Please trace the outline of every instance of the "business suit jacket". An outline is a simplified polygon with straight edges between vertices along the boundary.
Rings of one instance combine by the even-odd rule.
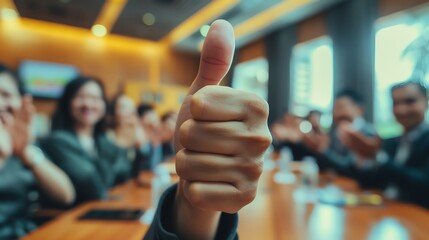
[[[410,153],[404,164],[400,165],[396,164],[394,159],[400,144],[400,137],[384,140],[382,143],[382,148],[388,157],[387,162],[372,168],[361,168],[353,167],[351,170],[354,178],[358,180],[361,186],[365,188],[372,188],[385,189],[389,184],[393,184],[398,188],[399,194],[399,200],[417,204],[429,209],[429,194],[427,194],[429,190],[429,130],[427,130],[419,136],[419,138],[412,142]]]
[[[131,164],[127,159],[126,152],[118,147],[103,134],[96,136],[94,140],[97,154],[92,155],[83,149],[75,133],[68,131],[54,131],[51,135],[40,141],[40,146],[47,156],[68,175],[71,180],[76,192],[76,200],[74,205],[90,200],[101,199],[105,198],[108,189],[119,183],[122,183],[130,177],[130,172]]]

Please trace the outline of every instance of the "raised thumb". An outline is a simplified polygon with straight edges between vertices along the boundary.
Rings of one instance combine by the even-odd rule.
[[[200,89],[208,85],[218,85],[225,76],[230,68],[235,48],[235,44],[233,28],[230,23],[224,20],[216,20],[211,26],[206,38],[202,49],[199,70],[197,75],[189,90],[188,94],[192,95]]]

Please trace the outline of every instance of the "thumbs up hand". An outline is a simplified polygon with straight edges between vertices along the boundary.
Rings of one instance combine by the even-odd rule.
[[[227,21],[219,20],[212,24],[203,47],[198,75],[192,84],[179,113],[176,129],[175,140],[176,154],[176,169],[180,179],[174,207],[175,215],[175,225],[180,238],[187,239],[213,239],[216,233],[220,212],[235,213],[253,200],[256,194],[258,180],[263,168],[263,154],[272,141],[267,124],[268,106],[264,100],[253,94],[218,85],[229,70],[234,50],[234,39],[232,26]]]

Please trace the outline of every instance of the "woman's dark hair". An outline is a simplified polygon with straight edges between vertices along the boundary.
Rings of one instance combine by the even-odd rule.
[[[140,104],[137,109],[137,113],[139,118],[143,117],[144,115],[150,111],[153,111],[154,109],[154,107],[153,106],[149,104],[143,103],[144,104]]]
[[[62,96],[59,101],[55,112],[52,118],[52,125],[51,127],[52,131],[59,130],[63,130],[70,131],[74,132],[74,120],[71,113],[71,103],[73,99],[76,95],[79,90],[86,84],[92,82],[96,83],[101,89],[102,93],[102,98],[104,103],[107,109],[107,101],[103,84],[95,78],[84,76],[78,76],[72,80],[67,84],[65,88]],[[94,135],[96,135],[104,133],[106,129],[106,113],[96,124],[94,130]]]
[[[23,95],[25,94],[25,87],[23,83],[18,77],[15,73],[14,71],[2,64],[0,64],[0,74],[7,74],[11,76],[13,81],[14,81],[17,87],[20,94]]]

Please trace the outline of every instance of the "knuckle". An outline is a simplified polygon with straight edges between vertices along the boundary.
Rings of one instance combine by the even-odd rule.
[[[239,194],[239,203],[241,207],[243,207],[248,204],[252,202],[255,199],[257,191],[256,192],[256,187],[252,186],[252,187],[243,191]]]
[[[263,171],[263,162],[262,158],[257,158],[259,159],[245,159],[246,163],[242,164],[240,164],[241,168],[240,170],[247,180],[254,181],[258,180]]]
[[[255,94],[251,94],[248,101],[246,103],[247,111],[253,115],[255,115],[263,119],[267,119],[268,117],[269,111],[269,107],[267,102]]]
[[[182,124],[179,129],[179,140],[181,145],[185,148],[187,148],[189,145],[192,139],[192,134],[191,136],[192,131],[191,129],[193,124],[193,120],[191,119],[189,119],[182,123]]]
[[[176,169],[177,175],[181,177],[182,178],[186,179],[187,174],[186,157],[187,159],[186,154],[184,149],[181,149],[176,155]]]
[[[203,115],[206,106],[205,101],[205,94],[202,92],[198,92],[191,97],[190,104],[190,110],[191,114],[194,118],[198,118],[198,117]]]
[[[265,132],[261,134],[259,133],[255,133],[251,131],[250,134],[243,136],[247,146],[251,146],[251,149],[253,149],[261,153],[265,152],[265,151],[270,145],[272,141],[272,138],[270,133],[265,131]]]

